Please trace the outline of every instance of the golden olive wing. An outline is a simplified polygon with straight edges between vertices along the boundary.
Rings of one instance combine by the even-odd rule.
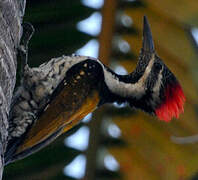
[[[33,125],[30,129],[25,136],[23,141],[18,147],[15,154],[20,154],[26,152],[27,155],[29,149],[31,149],[40,144],[39,149],[42,145],[42,142],[48,143],[44,142],[47,140],[51,142],[52,140],[50,139],[51,135],[54,140],[56,137],[70,129],[75,125],[85,116],[89,113],[95,110],[100,100],[99,95],[99,90],[98,90],[100,82],[102,70],[100,65],[96,62],[92,60],[88,60],[71,68],[67,73],[65,78],[59,85],[55,91],[52,99],[49,105],[48,104],[41,114],[38,120]],[[52,135],[58,132],[54,137]]]

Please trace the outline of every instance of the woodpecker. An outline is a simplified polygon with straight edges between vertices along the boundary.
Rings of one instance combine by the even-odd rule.
[[[21,84],[15,94],[10,113],[9,122],[9,139],[7,149],[5,155],[5,164],[21,159],[39,150],[51,142],[60,135],[70,129],[80,121],[85,116],[103,104],[116,102],[121,103],[128,103],[130,107],[142,110],[149,114],[157,116],[161,120],[168,122],[174,117],[178,118],[180,114],[185,110],[183,108],[185,100],[185,96],[179,83],[173,74],[156,54],[148,20],[144,16],[143,29],[143,41],[136,69],[131,73],[127,75],[119,75],[103,64],[97,59],[85,56],[64,56],[52,59],[36,68],[30,68],[26,63]]]

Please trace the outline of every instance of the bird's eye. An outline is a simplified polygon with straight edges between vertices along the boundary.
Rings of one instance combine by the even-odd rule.
[[[159,71],[160,70],[162,69],[162,64],[161,64],[157,62],[155,63],[154,64],[154,68]]]

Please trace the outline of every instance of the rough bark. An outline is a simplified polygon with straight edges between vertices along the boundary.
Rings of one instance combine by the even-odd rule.
[[[17,57],[17,50],[19,46],[20,40],[22,33],[22,28],[21,24],[23,15],[24,15],[25,6],[26,0],[0,0],[0,57],[0,156],[0,179],[2,179],[2,175],[4,163],[4,152],[6,147],[7,141],[8,131],[7,133],[8,125],[8,118],[10,107],[12,97],[16,79]]]

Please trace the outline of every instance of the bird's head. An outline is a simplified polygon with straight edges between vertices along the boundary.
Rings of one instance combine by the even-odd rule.
[[[143,41],[138,63],[136,68],[131,74],[123,76],[111,73],[113,78],[107,78],[108,73],[106,73],[106,83],[111,92],[119,96],[123,100],[128,102],[130,106],[135,108],[140,109],[150,114],[156,115],[159,119],[168,122],[174,117],[178,118],[180,113],[184,112],[183,107],[185,101],[185,97],[181,87],[179,83],[174,75],[167,67],[157,55],[154,47],[154,43],[152,37],[151,31],[146,17],[144,17],[143,28]]]

